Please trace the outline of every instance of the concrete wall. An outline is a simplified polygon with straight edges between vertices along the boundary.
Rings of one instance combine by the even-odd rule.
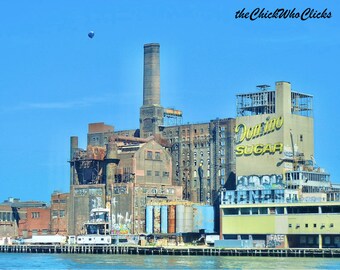
[[[83,228],[84,222],[88,221],[90,216],[90,212],[93,208],[104,207],[106,203],[105,198],[105,184],[97,184],[95,185],[75,185],[71,186],[70,195],[69,211],[68,220],[69,218],[68,226],[68,230],[69,234],[79,234],[84,233]]]
[[[303,153],[305,158],[310,160],[312,155],[314,155],[314,137],[313,118],[291,114],[291,88],[289,83],[281,82],[276,84],[276,113],[250,116],[237,117],[236,122],[236,135],[237,139],[236,144],[236,173],[238,178],[245,175],[259,175],[282,174],[287,170],[293,170],[293,163],[282,159],[292,158],[293,150],[296,158],[298,153]],[[260,131],[263,127],[264,131]]]

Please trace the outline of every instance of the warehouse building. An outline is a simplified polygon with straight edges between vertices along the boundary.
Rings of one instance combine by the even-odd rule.
[[[340,199],[339,186],[331,183],[329,174],[315,164],[314,153],[313,96],[291,90],[291,84],[287,82],[276,82],[276,90],[269,90],[267,85],[260,85],[257,92],[237,95],[236,142],[235,150],[236,156],[236,190],[224,190],[221,194],[221,227],[220,236],[222,240],[217,243],[223,246],[280,247],[340,247],[340,240],[338,236],[340,225]]]

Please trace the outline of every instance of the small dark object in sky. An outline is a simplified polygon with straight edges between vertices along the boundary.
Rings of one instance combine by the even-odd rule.
[[[88,34],[88,37],[92,39],[94,37],[95,33],[92,31],[91,30]]]

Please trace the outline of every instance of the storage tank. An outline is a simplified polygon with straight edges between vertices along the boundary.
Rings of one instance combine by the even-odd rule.
[[[200,205],[193,205],[193,232],[199,232],[200,229],[203,229],[204,217],[204,206]]]
[[[213,233],[214,231],[214,210],[213,206],[205,205],[193,205],[193,232],[199,232],[199,230],[204,229],[206,233]]]
[[[153,233],[153,206],[149,205],[147,205],[146,208],[146,233],[149,234]]]
[[[204,224],[203,222],[204,228],[206,233],[214,233],[214,226],[215,218],[214,207],[209,205],[206,205],[204,208]]]
[[[193,230],[193,209],[191,205],[186,205],[184,209],[184,232],[192,232]]]
[[[185,206],[183,205],[177,205],[176,208],[176,233],[180,233],[184,232],[184,212]]]
[[[174,205],[169,205],[168,210],[168,233],[175,233],[176,231],[176,206]]]
[[[166,205],[162,205],[161,208],[161,233],[167,233],[168,231],[168,206]]]
[[[154,228],[153,232],[156,233],[160,233],[161,223],[161,207],[159,206],[154,206],[154,223],[153,230]]]

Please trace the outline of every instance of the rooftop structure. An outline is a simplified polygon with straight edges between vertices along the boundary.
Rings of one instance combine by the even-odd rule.
[[[268,90],[269,85],[260,85],[256,86],[261,90],[256,92],[236,95],[237,106],[237,117],[247,116],[251,116],[265,114],[276,114],[276,102],[277,96],[275,90]],[[291,113],[302,116],[311,117],[313,116],[313,96],[305,94],[299,92],[291,91]]]

